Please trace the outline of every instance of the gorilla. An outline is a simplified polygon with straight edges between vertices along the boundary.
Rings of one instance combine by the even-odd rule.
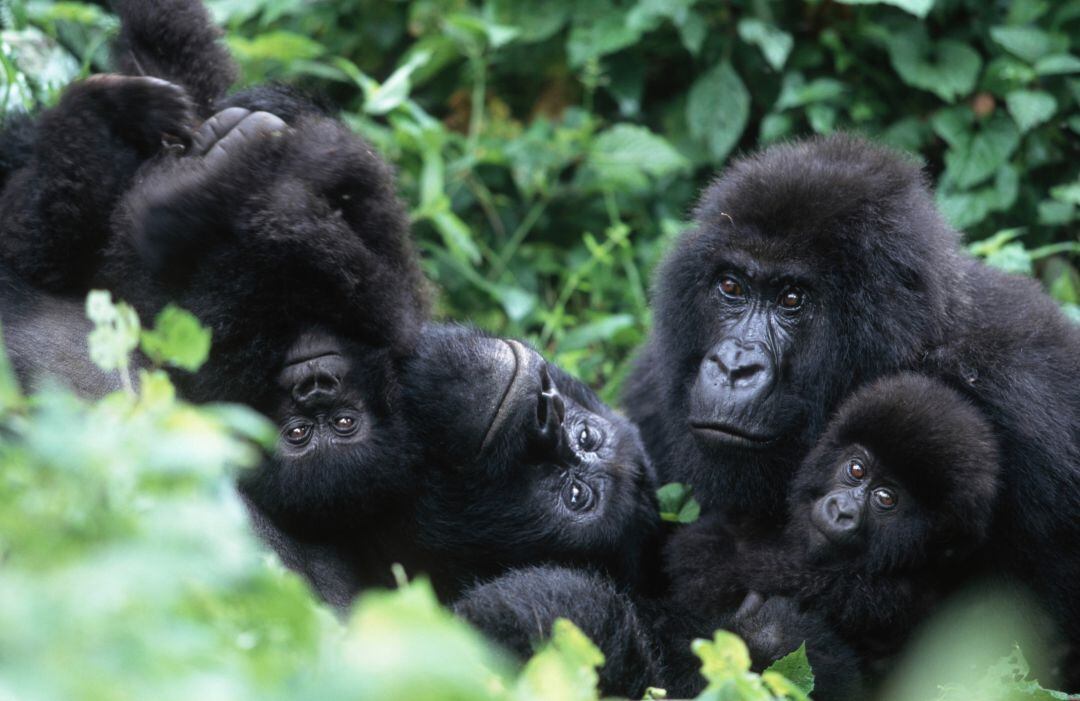
[[[515,567],[553,562],[604,573],[628,589],[645,590],[654,584],[659,528],[654,476],[635,427],[600,401],[592,391],[520,341],[490,337],[465,327],[432,325],[423,334],[414,357],[407,362],[402,375],[404,406],[415,439],[424,451],[416,519],[417,531],[408,538],[443,599],[454,600],[464,588]]]
[[[127,60],[160,76],[98,75],[71,87],[53,108],[16,133],[31,138],[31,147],[13,148],[0,207],[3,292],[0,297],[7,344],[21,378],[32,383],[48,372],[64,375],[77,388],[98,396],[115,386],[86,360],[82,298],[89,287],[104,287],[132,303],[146,320],[172,300],[193,312],[214,334],[210,359],[198,373],[174,372],[174,381],[187,400],[243,402],[271,417],[282,428],[279,451],[239,481],[257,524],[269,540],[310,545],[315,568],[327,565],[322,555],[345,541],[351,550],[376,549],[381,526],[413,498],[415,466],[400,407],[399,370],[427,315],[426,290],[390,168],[357,135],[301,98],[281,89],[256,89],[221,98],[235,72],[199,2],[172,0],[166,3],[117,2]],[[310,433],[302,448],[296,445],[297,425]],[[290,122],[258,109],[272,103]]]
[[[717,626],[755,633],[746,618],[774,597],[791,599],[765,615],[774,629],[772,644],[751,646],[755,661],[765,665],[799,645],[799,635],[805,636],[814,670],[829,680],[851,679],[816,657],[834,654],[830,643],[808,634],[797,611],[809,611],[823,619],[857,656],[860,671],[884,670],[913,630],[962,579],[972,553],[988,539],[1002,471],[992,428],[970,402],[936,380],[907,372],[872,382],[847,398],[793,478],[787,526],[774,543],[743,549],[716,515],[675,534],[664,553],[673,584],[668,605],[685,613],[680,642],[669,645],[671,657],[689,656],[689,639],[707,635]],[[827,684],[818,684],[825,698],[852,697]],[[790,622],[784,608],[797,614]],[[676,683],[680,693],[692,692]],[[684,672],[681,679],[696,679]]]
[[[631,375],[624,398],[629,417],[638,423],[662,482],[677,480],[692,484],[705,512],[718,514],[733,537],[746,547],[781,530],[795,469],[821,435],[828,417],[850,391],[881,376],[909,369],[937,378],[973,401],[991,425],[1001,450],[1002,487],[989,535],[979,553],[979,572],[1006,577],[1032,589],[1072,639],[1069,684],[1080,686],[1080,456],[1080,332],[1032,280],[1006,275],[964,255],[957,233],[942,220],[920,168],[905,157],[856,137],[836,135],[777,145],[736,161],[701,194],[693,228],[682,236],[657,271],[654,284],[655,325]]]
[[[662,602],[634,600],[599,578],[558,571],[514,573],[472,589],[457,608],[491,637],[524,657],[557,616],[568,616],[599,640],[609,662],[602,674],[606,692],[636,696],[648,685],[663,685],[676,697],[695,697],[705,685],[689,643],[695,638],[708,638],[720,627],[742,635],[759,670],[806,642],[819,698],[860,698],[864,673],[883,668],[911,631],[957,583],[971,553],[988,538],[1001,469],[991,427],[967,399],[933,379],[907,372],[871,383],[846,399],[821,439],[794,475],[787,527],[773,543],[742,549],[716,515],[674,534],[664,553],[671,586]]]

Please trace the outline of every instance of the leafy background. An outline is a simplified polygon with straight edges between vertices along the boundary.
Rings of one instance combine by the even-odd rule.
[[[1069,314],[1080,318],[1080,0],[835,0],[767,2],[763,0],[209,0],[248,81],[283,80],[317,91],[395,164],[442,315],[528,339],[612,398],[648,325],[648,278],[661,253],[685,225],[697,190],[733,155],[791,136],[846,128],[865,132],[924,158],[945,215],[967,233],[973,253],[1014,272],[1038,276]],[[265,425],[235,406],[195,409],[177,401],[161,372],[142,379],[141,387],[90,406],[56,389],[25,397],[0,367],[0,699],[248,698],[593,699],[598,652],[569,625],[520,673],[437,606],[423,583],[366,598],[344,626],[313,602],[301,583],[259,554],[230,485],[234,473],[257,458],[251,442],[265,441]],[[0,114],[48,105],[69,80],[107,67],[104,48],[117,22],[103,7],[89,3],[0,0]],[[1061,698],[1028,680],[1027,664],[1002,633],[984,629],[1014,607],[1000,605],[934,631],[894,686],[889,699]],[[100,326],[92,343],[101,364],[126,374],[125,354],[141,342],[161,364],[194,364],[205,352],[205,337],[177,310],[142,335],[130,314],[99,296],[89,310]],[[801,691],[748,672],[739,642],[720,636],[698,646],[710,683],[707,698],[762,699]],[[670,494],[671,521],[693,517],[677,494]],[[786,671],[793,680],[805,679],[795,658]]]
[[[318,92],[397,165],[429,273],[440,291],[440,314],[527,339],[612,397],[649,325],[648,274],[674,235],[683,229],[696,193],[730,156],[791,136],[845,129],[863,132],[921,156],[934,178],[942,211],[993,264],[1037,277],[1079,319],[1080,279],[1076,270],[1080,203],[1080,0],[783,0],[484,0],[208,0],[250,82],[284,80]],[[102,45],[116,21],[100,8],[80,3],[3,0],[7,109],[53,100],[55,89],[80,72],[107,67]]]

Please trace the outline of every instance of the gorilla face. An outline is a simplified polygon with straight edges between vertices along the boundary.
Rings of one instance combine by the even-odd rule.
[[[993,512],[1001,468],[990,425],[965,399],[939,382],[914,374],[899,374],[871,384],[846,399],[813,452],[797,473],[791,501],[792,518],[787,529],[794,542],[802,543],[810,561],[817,564],[861,563],[862,570],[874,573],[917,569],[939,558],[969,552],[985,540]]]
[[[241,488],[262,508],[297,531],[315,532],[365,517],[372,518],[400,505],[414,487],[413,459],[405,423],[396,409],[397,372],[387,350],[364,346],[319,329],[302,333],[286,354],[271,396],[277,407],[269,413],[281,430],[275,456],[241,480]]]
[[[637,578],[640,553],[656,529],[657,515],[653,500],[651,471],[633,425],[604,405],[585,387],[518,341],[494,338],[460,327],[428,327],[417,357],[404,371],[406,413],[414,420],[420,443],[427,447],[426,485],[420,498],[421,537],[429,547],[452,555],[460,563],[471,562],[465,577],[478,579],[509,566],[554,561],[602,566],[624,578]]]

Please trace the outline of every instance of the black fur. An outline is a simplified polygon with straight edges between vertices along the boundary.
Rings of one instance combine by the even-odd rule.
[[[1007,576],[1033,589],[1080,650],[1080,414],[1080,328],[1068,321],[1032,280],[1007,276],[965,256],[956,233],[941,219],[918,165],[888,150],[851,136],[833,136],[775,146],[736,162],[701,195],[694,229],[682,237],[659,270],[655,282],[655,327],[628,386],[625,400],[664,481],[691,482],[707,511],[720,514],[739,542],[749,542],[764,532],[777,532],[785,522],[784,505],[796,466],[823,432],[826,418],[852,390],[883,375],[910,368],[939,378],[974,401],[992,426],[1001,450],[1002,490],[982,559],[987,573]],[[761,361],[776,369],[767,390],[741,406],[749,423],[771,440],[752,447],[695,436],[689,423],[693,390],[711,353],[726,336],[740,334],[747,311],[781,303],[772,293],[781,284],[796,284],[806,299],[794,312],[760,312],[771,354]],[[1080,656],[1067,667],[1071,687],[1080,689]],[[746,279],[744,288],[721,283],[728,273]],[[705,388],[723,395],[726,385],[718,381]]]
[[[747,599],[784,597],[824,620],[856,654],[860,670],[884,670],[918,623],[924,621],[971,567],[970,557],[987,539],[999,487],[1000,463],[991,427],[966,399],[932,379],[904,374],[873,382],[846,399],[819,442],[796,473],[790,499],[788,525],[780,537],[759,542],[738,541],[717,515],[706,519],[675,535],[665,552],[672,587],[669,607],[684,612],[683,628],[700,637],[732,620]],[[811,659],[829,650],[825,641],[809,637]],[[685,653],[685,634],[669,647],[672,657]],[[877,489],[894,500],[892,508],[873,503]],[[830,679],[843,677],[818,660],[814,668]],[[834,495],[845,497],[854,493],[858,502],[837,506]],[[841,696],[835,687],[821,684],[826,698]],[[865,473],[857,479],[846,473],[853,464]],[[734,618],[741,629],[747,630],[746,621]]]

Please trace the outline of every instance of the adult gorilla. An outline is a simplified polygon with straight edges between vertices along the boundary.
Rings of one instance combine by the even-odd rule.
[[[706,510],[722,514],[740,540],[783,526],[783,503],[795,467],[821,434],[827,417],[849,391],[884,374],[911,368],[939,378],[971,398],[989,420],[1002,448],[1003,486],[984,560],[988,571],[1010,575],[1034,589],[1073,641],[1073,656],[1080,647],[1080,372],[1080,328],[1067,320],[1034,281],[1005,275],[964,255],[956,232],[943,221],[917,165],[891,151],[851,136],[832,136],[777,146],[736,162],[703,193],[695,214],[696,226],[680,238],[655,278],[655,327],[630,379],[624,405],[639,425],[662,480],[691,482]],[[1069,665],[1072,687],[1080,687],[1080,656]]]

